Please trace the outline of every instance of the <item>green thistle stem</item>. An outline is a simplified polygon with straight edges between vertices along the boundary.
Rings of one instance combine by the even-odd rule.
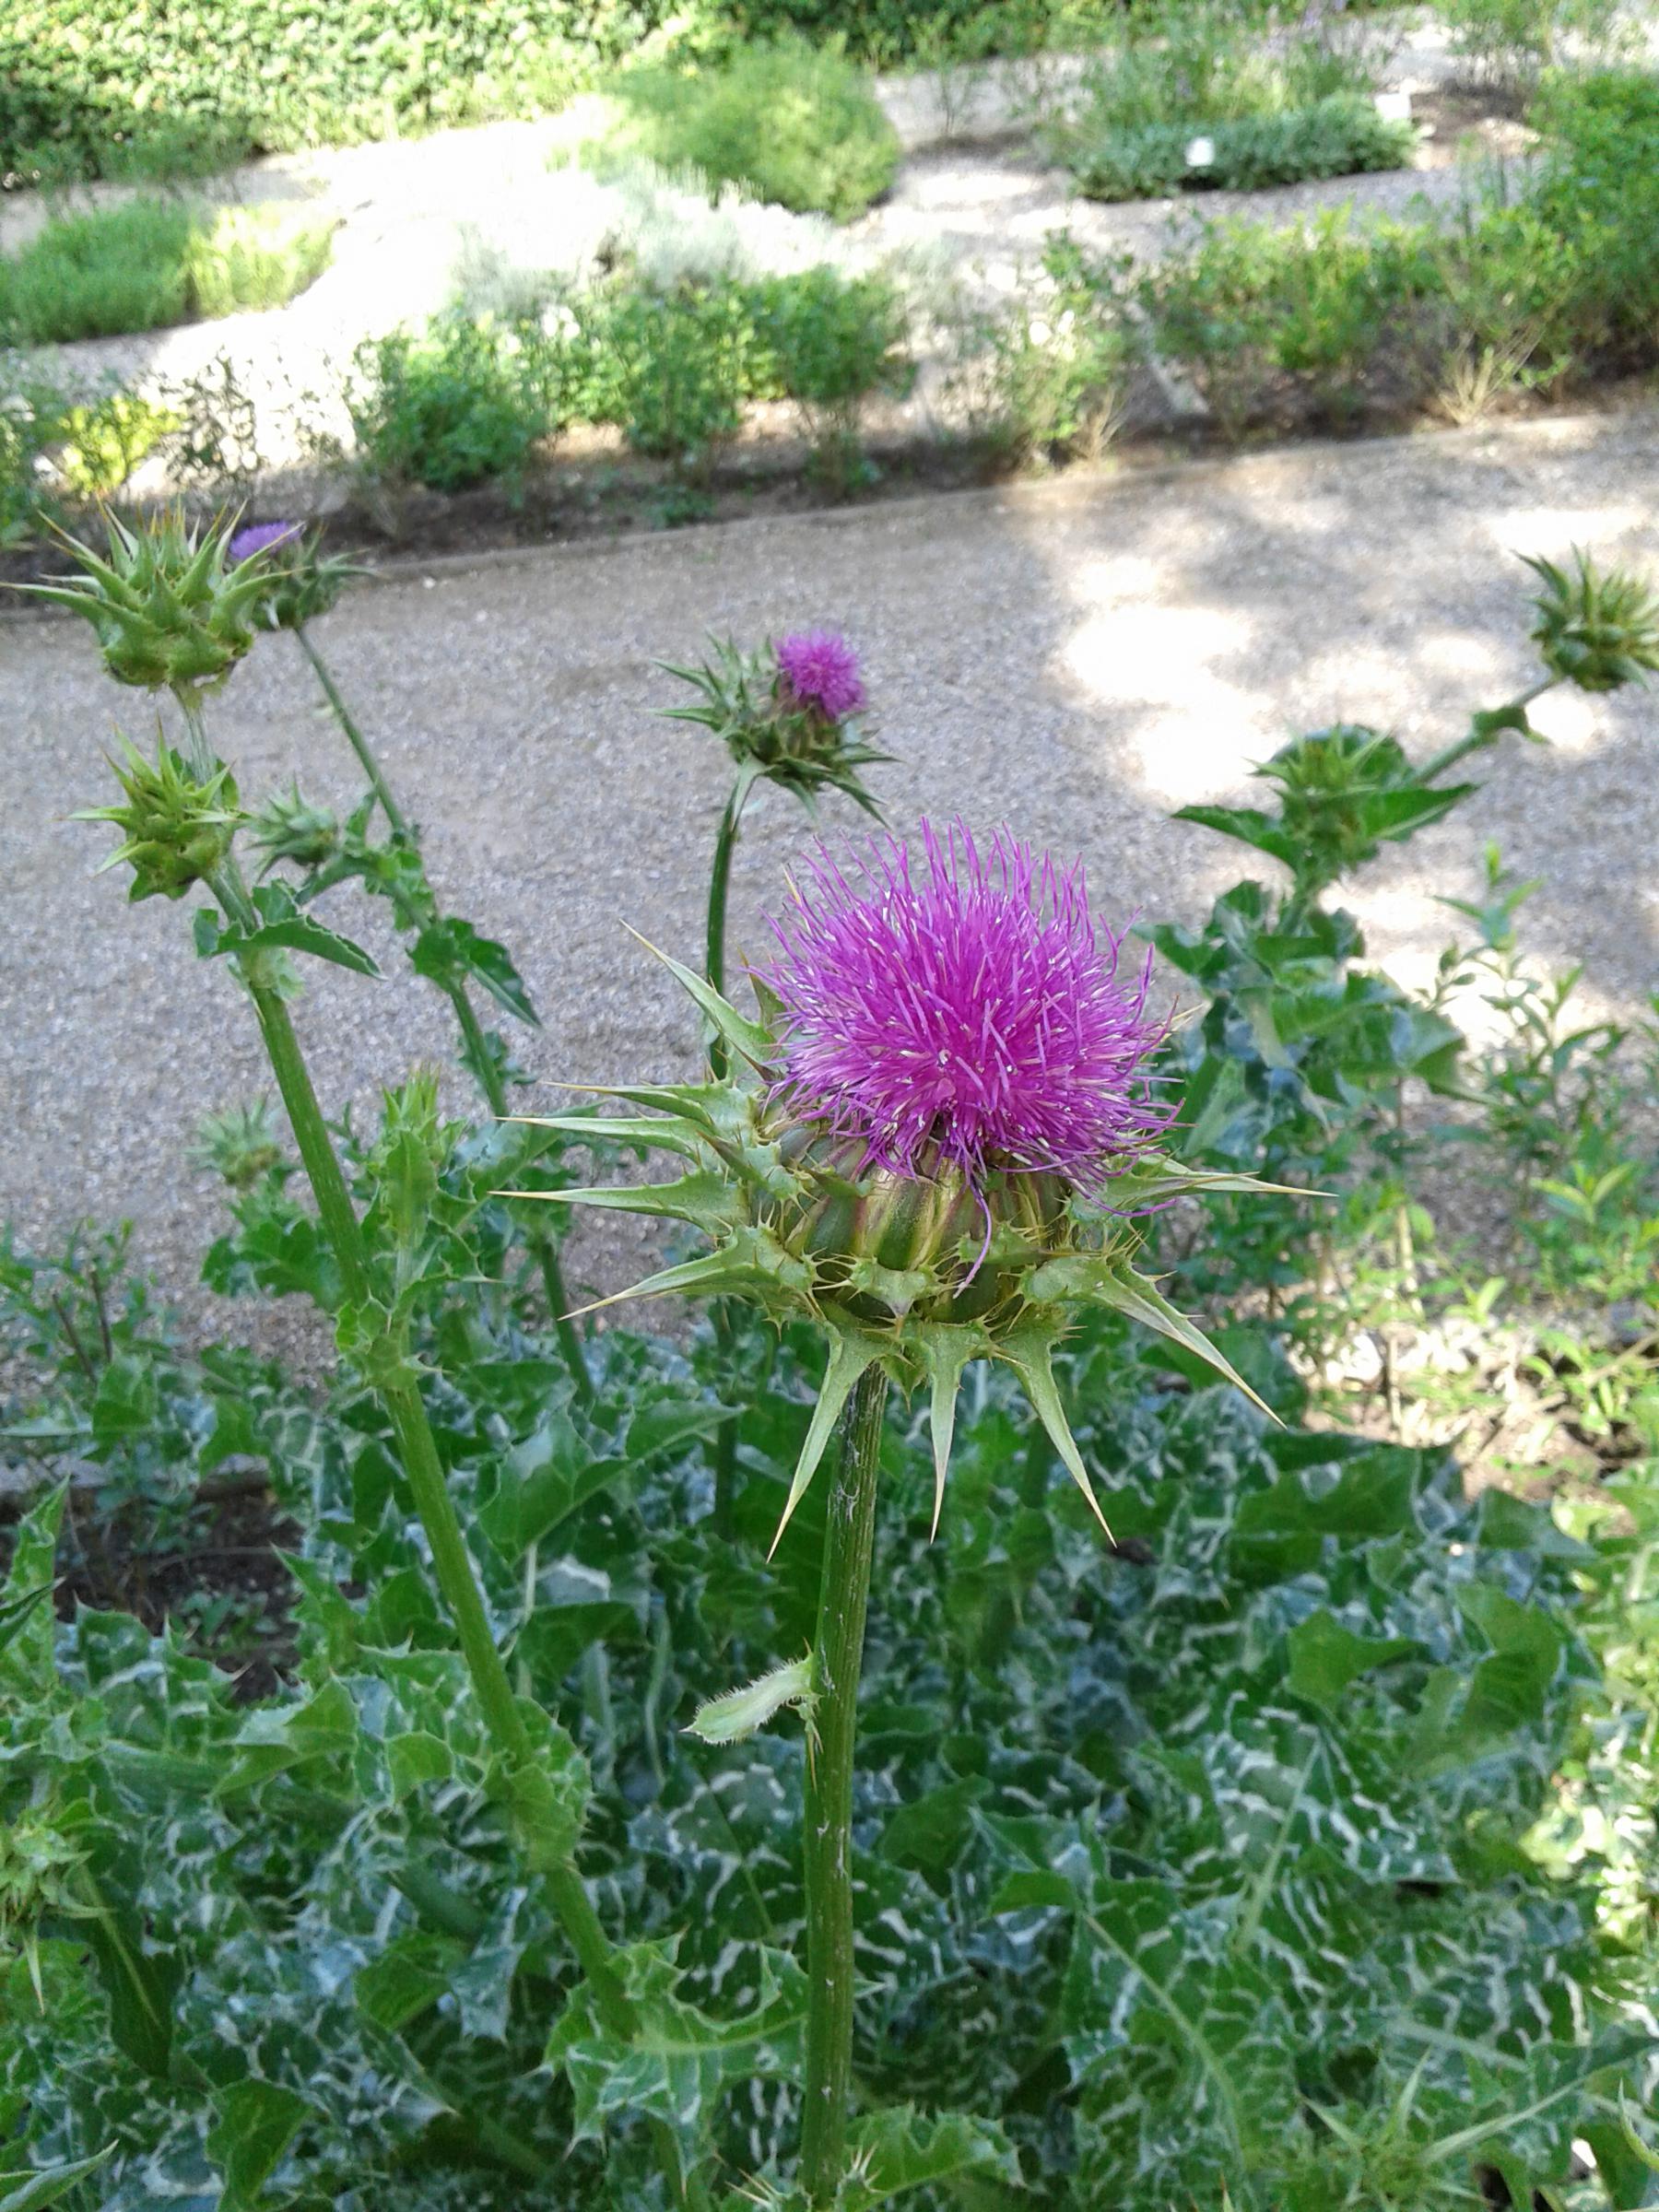
[[[371,785],[394,834],[414,848],[418,841],[370,743],[350,712],[324,659],[301,623],[294,631],[335,717]],[[527,1241],[536,1260],[558,1342],[581,1403],[592,1402],[593,1385],[580,1334],[568,1316],[570,1305],[555,1238],[547,1229],[527,1231]],[[481,1021],[463,979],[451,977],[440,985],[452,1005],[462,1037],[464,1059],[477,1082],[491,1113],[499,1120],[508,1117],[509,1103],[500,1067],[488,1048]],[[419,927],[421,917],[403,909],[409,926]],[[431,919],[440,918],[434,900]]]
[[[1494,744],[1502,732],[1481,728],[1478,721],[1469,733],[1433,756],[1416,771],[1422,783],[1436,781],[1471,754]],[[1537,699],[1556,688],[1561,678],[1547,677],[1511,700],[1500,712],[1524,712]]]
[[[498,1647],[418,1385],[410,1377],[382,1384],[380,1394],[397,1437],[400,1454],[431,1555],[435,1576],[454,1626],[482,1718],[498,1751],[510,1766],[530,1762],[535,1752]],[[253,974],[247,978],[266,1052],[348,1300],[363,1303],[372,1289],[367,1245],[287,1006],[278,994]],[[547,1895],[594,1990],[599,2008],[612,2032],[629,2038],[638,2022],[615,1970],[609,1944],[579,1875],[568,1862],[547,1877]],[[246,925],[258,920],[232,863],[215,876],[211,886],[229,919]]]
[[[407,818],[403,815],[386,777],[368,740],[353,718],[322,655],[313,645],[303,623],[294,632],[314,672],[334,713],[369,782],[394,833],[413,844],[416,841]]]
[[[805,1861],[809,1988],[801,2179],[813,2207],[833,2206],[843,2177],[853,2043],[854,1981],[852,1838],[856,1713],[873,1553],[878,1465],[888,1382],[878,1365],[859,1378],[843,1418],[839,1468],[829,1501],[815,1653],[815,1747],[806,1768]]]
[[[725,996],[725,934],[730,877],[743,812],[757,778],[753,769],[747,766],[738,772],[721,818],[711,872],[707,912],[705,968],[707,978],[715,991]],[[711,1066],[717,1080],[724,1078],[729,1065],[729,1053],[724,1041],[717,1036],[711,1040],[709,1053]]]
[[[744,808],[757,777],[747,766],[738,772],[721,818],[711,872],[707,911],[705,972],[712,988],[725,996],[725,935],[730,877]],[[714,1530],[719,1536],[729,1541],[735,1530],[738,1422],[735,1416],[722,1423],[716,1434],[714,1454]],[[734,1330],[724,1300],[715,1300],[711,1317],[724,1366],[729,1370],[734,1357]],[[716,1035],[710,1040],[710,1065],[716,1079],[724,1080],[729,1066],[729,1053],[724,1041]]]

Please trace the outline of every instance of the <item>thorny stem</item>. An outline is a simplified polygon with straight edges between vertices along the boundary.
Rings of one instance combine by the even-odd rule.
[[[756,779],[747,769],[737,774],[721,818],[711,871],[707,912],[705,971],[711,986],[724,996],[725,988],[725,934],[731,867],[739,835],[742,813]],[[728,1541],[734,1534],[738,1425],[735,1415],[722,1422],[715,1437],[713,1526],[717,1535]],[[735,1335],[724,1301],[716,1300],[711,1316],[724,1367],[729,1371],[735,1354]],[[725,1078],[730,1054],[722,1037],[712,1036],[709,1050],[711,1069],[717,1081]]]
[[[432,1559],[434,1572],[454,1627],[482,1717],[498,1750],[511,1767],[529,1763],[536,1754],[495,1639],[418,1387],[412,1377],[401,1376],[380,1386]],[[246,978],[272,1068],[348,1300],[366,1304],[372,1289],[367,1245],[286,1004],[254,967]],[[617,1975],[611,1947],[579,1875],[568,1861],[546,1877],[547,1895],[592,1986],[599,2011],[613,2033],[630,2038],[637,2025],[634,2010]],[[229,919],[246,925],[258,920],[232,862],[214,876],[211,886]]]
[[[809,2202],[814,2208],[832,2206],[843,2178],[853,2046],[854,1983],[852,1830],[856,1713],[873,1553],[878,1465],[888,1381],[877,1364],[859,1378],[843,1418],[838,1471],[829,1502],[815,1646],[816,1746],[807,1763],[805,1860],[809,1984],[801,2177]]]
[[[294,631],[334,713],[371,785],[394,835],[413,847],[418,844],[412,826],[402,811],[376,755],[349,711],[327,665],[302,624]],[[527,1230],[526,1239],[536,1260],[556,1335],[580,1401],[592,1402],[593,1386],[581,1338],[569,1315],[570,1300],[563,1279],[556,1239],[544,1226]],[[464,980],[453,976],[440,984],[452,1005],[462,1037],[464,1060],[477,1082],[491,1113],[499,1120],[508,1117],[509,1104],[504,1081]],[[418,926],[420,917],[404,910],[411,926]]]
[[[739,834],[742,813],[756,779],[747,768],[737,775],[720,821],[711,872],[707,912],[705,972],[712,988],[724,996],[725,982],[725,932],[731,868]],[[715,1035],[710,1041],[710,1064],[716,1080],[725,1077],[730,1056],[724,1040]]]
[[[1443,748],[1416,771],[1420,782],[1436,781],[1469,755],[1490,746],[1501,733],[1481,728],[1477,724],[1465,736]],[[1552,676],[1544,678],[1512,700],[1500,712],[1524,712],[1535,700],[1556,688],[1560,679]]]
[[[353,718],[324,659],[312,641],[306,628],[300,623],[294,632],[314,672],[332,710],[371,786],[393,832],[409,842],[415,841],[409,822],[403,814],[382,770],[368,740]]]

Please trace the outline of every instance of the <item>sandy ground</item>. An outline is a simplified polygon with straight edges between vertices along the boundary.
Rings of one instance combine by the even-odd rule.
[[[841,624],[864,654],[890,765],[877,779],[894,825],[958,813],[1085,854],[1104,912],[1196,920],[1247,856],[1169,814],[1182,803],[1244,794],[1247,770],[1294,731],[1348,717],[1385,724],[1424,753],[1532,678],[1521,550],[1653,560],[1659,414],[1644,412],[1242,458],[1147,477],[1087,478],[846,512],[719,525],[600,548],[513,554],[365,584],[320,627],[319,638],[428,837],[432,873],[450,906],[514,946],[546,1024],[524,1047],[538,1076],[583,1081],[666,1077],[691,1065],[696,1030],[674,986],[622,926],[695,960],[710,840],[725,783],[721,755],[700,732],[652,719],[677,693],[653,659],[693,657],[711,629],[747,640],[811,620]],[[124,877],[93,872],[112,833],[65,818],[112,794],[99,754],[116,723],[141,738],[153,721],[148,700],[111,687],[79,623],[0,620],[0,724],[6,732],[8,848],[0,962],[8,1142],[0,1159],[0,1213],[36,1241],[85,1216],[135,1220],[136,1251],[206,1322],[214,1318],[192,1283],[219,1202],[182,1157],[200,1114],[263,1088],[254,1030],[223,968],[193,959],[187,904],[124,905]],[[1368,873],[1356,901],[1379,954],[1422,980],[1451,927],[1430,894],[1472,892],[1487,839],[1543,886],[1528,910],[1527,942],[1550,967],[1583,961],[1599,1004],[1634,1009],[1659,980],[1659,759],[1650,695],[1596,701],[1557,692],[1536,711],[1554,745],[1504,750],[1466,807]],[[371,1106],[379,1081],[451,1050],[442,1004],[394,956],[378,983],[312,966],[297,1018],[329,1105]],[[318,798],[351,800],[356,777],[291,640],[264,641],[212,708],[211,728],[251,799],[294,775]],[[732,907],[735,941],[752,946],[806,826],[796,808],[768,794],[743,848]],[[393,954],[378,914],[342,894],[338,924]],[[577,1272],[614,1288],[627,1254],[592,1246]],[[824,827],[841,837],[855,818],[832,807]]]

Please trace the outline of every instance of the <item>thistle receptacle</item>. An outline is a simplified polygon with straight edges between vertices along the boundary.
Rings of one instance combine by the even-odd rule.
[[[124,833],[124,842],[100,864],[100,871],[126,862],[134,872],[128,898],[133,903],[159,894],[176,900],[194,885],[208,882],[229,856],[237,829],[243,818],[229,768],[217,760],[203,773],[161,737],[153,761],[118,734],[123,758],[110,761],[124,794],[123,804],[77,811],[73,819],[113,822]]]
[[[821,790],[834,787],[874,816],[879,811],[862,782],[860,771],[888,758],[866,743],[862,718],[868,701],[854,652],[840,635],[820,629],[789,634],[754,653],[744,653],[732,641],[711,641],[710,658],[694,668],[661,664],[700,693],[697,702],[664,711],[664,718],[691,722],[708,729],[728,747],[744,789],[762,779],[791,791],[810,806]]]
[[[709,1253],[650,1277],[623,1297],[684,1292],[744,1296],[778,1319],[805,1311],[826,1330],[831,1348],[821,1396],[794,1474],[779,1535],[818,1468],[836,1419],[862,1374],[877,1365],[902,1389],[929,1388],[935,1477],[935,1524],[942,1500],[961,1373],[974,1359],[1002,1359],[1016,1371],[1065,1464],[1098,1516],[1100,1510],[1054,1386],[1052,1356],[1077,1306],[1110,1306],[1174,1339],[1244,1388],[1221,1357],[1132,1265],[1140,1241],[1133,1218],[1186,1191],[1250,1186],[1251,1178],[1189,1171],[1162,1154],[1171,1112],[1159,1099],[1151,1062],[1169,1025],[1147,1007],[1149,968],[1128,969],[1122,941],[1092,917],[1080,868],[1064,871],[1002,832],[982,851],[960,825],[940,837],[924,823],[919,857],[894,839],[846,871],[822,854],[807,864],[791,912],[774,924],[778,956],[754,977],[760,1018],[748,1018],[688,969],[668,962],[732,1055],[732,1075],[692,1085],[615,1088],[610,1094],[651,1112],[613,1121],[556,1116],[542,1125],[621,1139],[678,1155],[686,1172],[666,1184],[561,1191],[550,1198],[686,1220],[711,1238]]]
[[[135,524],[106,515],[108,544],[104,557],[64,532],[57,535],[81,572],[43,584],[20,587],[91,622],[108,671],[119,682],[149,689],[169,688],[183,697],[220,683],[253,644],[257,605],[269,587],[265,557],[234,559],[230,554],[233,517],[197,529],[176,509]]]
[[[1600,571],[1583,550],[1575,548],[1571,571],[1541,558],[1523,557],[1545,586],[1535,601],[1537,618],[1531,635],[1553,677],[1594,694],[1614,690],[1659,670],[1659,601],[1641,579],[1619,570]]]

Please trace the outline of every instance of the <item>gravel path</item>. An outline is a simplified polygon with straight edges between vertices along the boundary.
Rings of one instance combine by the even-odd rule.
[[[592,1081],[688,1067],[695,1032],[675,988],[621,927],[695,959],[708,845],[724,784],[720,759],[699,733],[651,719],[675,694],[652,660],[694,656],[710,628],[748,638],[809,619],[842,623],[865,653],[892,764],[878,784],[895,823],[956,811],[1086,853],[1105,911],[1194,919],[1241,867],[1217,838],[1167,818],[1180,803],[1241,794],[1246,770],[1294,731],[1342,717],[1383,723],[1425,752],[1530,678],[1520,550],[1654,559],[1651,518],[1659,500],[1659,413],[1643,412],[1348,446],[688,531],[597,549],[537,552],[397,575],[357,591],[320,629],[321,641],[429,838],[433,875],[451,906],[515,946],[547,1026],[525,1048],[538,1075]],[[0,726],[6,730],[11,837],[0,971],[9,1109],[0,1206],[34,1240],[85,1215],[134,1218],[138,1253],[185,1294],[218,1204],[182,1159],[200,1113],[262,1088],[254,1032],[222,969],[192,960],[187,911],[159,900],[125,909],[121,877],[92,873],[109,833],[65,818],[111,795],[98,755],[115,721],[143,737],[148,702],[108,685],[78,623],[0,619]],[[1581,960],[1608,1003],[1633,1008],[1657,980],[1659,799],[1652,699],[1553,696],[1538,712],[1557,744],[1505,751],[1477,800],[1367,876],[1360,909],[1377,951],[1422,978],[1450,928],[1430,894],[1471,892],[1486,839],[1544,887],[1528,911],[1528,941],[1551,966]],[[394,959],[378,984],[312,968],[298,1015],[327,1101],[371,1106],[378,1081],[451,1048],[440,1002]],[[308,793],[344,802],[357,785],[290,640],[264,642],[212,711],[216,737],[253,798],[297,772]],[[752,945],[803,821],[771,798],[758,807],[734,889],[735,936]],[[340,923],[385,950],[378,918],[348,900]],[[609,1246],[592,1256],[594,1279],[614,1286],[621,1257]]]

